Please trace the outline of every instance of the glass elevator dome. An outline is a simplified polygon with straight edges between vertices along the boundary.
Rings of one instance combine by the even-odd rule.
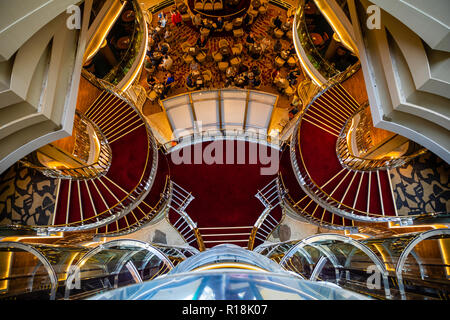
[[[279,265],[267,258],[254,252],[248,251],[234,245],[227,244],[218,246],[194,256],[181,263],[169,273],[154,280],[113,290],[93,296],[90,300],[193,300],[326,300],[330,299],[335,300],[349,299],[353,300],[370,299],[365,296],[343,289],[336,285],[328,282],[315,282],[303,279],[297,275],[282,269]]]

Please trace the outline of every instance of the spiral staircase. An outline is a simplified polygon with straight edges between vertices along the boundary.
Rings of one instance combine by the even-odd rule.
[[[169,168],[164,155],[160,153],[149,128],[140,112],[134,107],[132,103],[115,92],[105,88],[92,104],[81,116],[95,125],[109,148],[110,154],[107,171],[100,174],[88,166],[73,169],[77,174],[70,175],[68,170],[53,168],[43,172],[48,176],[57,177],[57,185],[55,205],[49,224],[45,226],[33,226],[31,227],[46,232],[94,230],[96,234],[105,236],[120,235],[130,233],[150,221],[165,208],[168,199],[167,195]]]

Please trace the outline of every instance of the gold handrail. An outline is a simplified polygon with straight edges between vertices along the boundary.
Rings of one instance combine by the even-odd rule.
[[[351,115],[342,129],[337,140],[337,156],[340,163],[345,167],[351,170],[366,171],[370,171],[392,169],[404,165],[413,159],[427,152],[427,148],[422,148],[409,155],[403,156],[396,158],[391,158],[391,157],[379,159],[372,159],[355,156],[348,144],[347,137],[354,117],[365,109],[369,107],[368,101],[366,102]]]
[[[38,170],[47,177],[59,179],[70,179],[74,180],[85,179],[89,179],[101,177],[107,173],[111,164],[112,156],[112,152],[106,137],[98,126],[88,118],[77,111],[75,113],[82,123],[91,125],[95,133],[99,140],[100,150],[99,154],[93,163],[71,168],[51,168],[44,166],[41,164],[36,164],[30,157],[19,160],[24,166]],[[80,141],[77,139],[77,143],[86,143],[86,141]]]

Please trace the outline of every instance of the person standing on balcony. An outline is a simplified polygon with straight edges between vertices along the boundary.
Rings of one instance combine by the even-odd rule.
[[[182,17],[179,11],[177,10],[171,12],[171,17],[172,23],[173,25],[178,27],[180,26],[182,21]]]
[[[164,87],[163,91],[161,95],[161,99],[165,98],[166,97],[174,82],[174,78],[171,72],[169,72],[168,71],[166,80],[164,83]]]
[[[165,28],[167,22],[167,18],[165,13],[164,12],[160,12],[162,13],[159,13],[158,17],[159,19],[159,23],[162,28]]]
[[[192,19],[193,25],[197,27],[197,28],[201,26],[202,22],[201,15],[197,13]]]
[[[161,64],[161,68],[164,70],[169,71],[171,70],[173,64],[173,60],[170,55],[165,55],[163,59]]]
[[[200,48],[201,48],[205,47],[207,40],[205,36],[201,35],[197,40],[196,45],[197,46]]]
[[[216,22],[216,27],[215,31],[218,31],[219,32],[223,30],[224,26],[224,22],[222,18],[223,17],[218,17],[217,21]]]

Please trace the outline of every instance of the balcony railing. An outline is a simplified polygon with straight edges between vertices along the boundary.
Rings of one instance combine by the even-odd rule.
[[[289,191],[285,185],[281,176],[281,174],[278,179],[278,185],[279,193],[283,195],[282,200],[282,206],[286,213],[290,213],[290,215],[295,217],[304,219],[305,222],[313,224],[327,229],[334,230],[358,230],[355,227],[343,226],[332,224],[326,221],[321,220],[305,212],[301,209],[297,207],[296,202],[290,195]]]
[[[135,20],[131,34],[130,39],[130,45],[121,59],[106,76],[103,77],[103,80],[107,81],[117,86],[125,77],[130,70],[134,64],[139,55],[141,50],[142,43],[145,39],[146,35],[144,34],[145,30],[145,19],[137,1],[132,0],[133,9],[135,13]]]
[[[37,158],[36,153],[21,160],[22,165],[38,170],[47,177],[58,179],[68,179],[77,180],[97,178],[106,174],[111,164],[112,158],[112,153],[108,141],[98,126],[89,119],[77,111],[76,110],[74,126],[75,136],[75,145],[73,157],[82,160],[89,158],[90,142],[89,132],[85,129],[89,126],[93,129],[95,137],[98,141],[99,148],[98,155],[93,163],[89,163],[78,167],[66,168],[68,167],[58,167],[54,168],[48,167],[39,162]]]
[[[334,65],[326,59],[323,56],[315,45],[308,30],[304,10],[305,2],[304,0],[300,0],[294,19],[293,27],[294,37],[294,44],[296,45],[297,53],[300,57],[300,61],[303,61],[302,64],[308,64],[308,66],[302,65],[307,69],[312,68],[316,70],[307,70],[309,75],[311,77],[315,79],[315,81],[318,85],[322,85],[338,75],[344,80],[356,72],[360,67],[360,62],[350,65],[345,71],[340,71],[334,67]],[[304,61],[306,57],[309,61]]]
[[[296,149],[298,142],[298,137],[303,117],[306,113],[309,107],[325,92],[335,85],[339,83],[340,76],[338,75],[325,85],[324,84],[325,89],[318,93],[305,109],[301,113],[300,118],[292,136],[290,147],[290,154],[292,166],[300,184],[305,193],[317,203],[328,211],[336,214],[340,216],[351,220],[373,222],[386,222],[391,221],[403,224],[407,224],[411,223],[412,219],[421,216],[427,216],[434,213],[430,212],[422,215],[408,216],[386,216],[375,214],[369,212],[358,210],[343,203],[335,199],[316,185],[309,175],[308,171],[303,162],[303,160],[299,161],[297,160]]]
[[[278,179],[276,178],[270,182],[270,183],[260,190],[258,192],[255,196],[262,202],[265,207],[264,211],[262,213],[255,223],[251,232],[248,243],[248,249],[252,250],[255,244],[255,241],[258,240],[262,242],[265,242],[280,223],[284,215],[281,215],[280,219],[275,218],[271,213],[274,208],[280,205],[282,196],[279,194],[278,183]]]
[[[392,169],[404,165],[414,158],[427,152],[427,149],[421,148],[410,154],[396,158],[386,157],[379,159],[374,159],[359,157],[352,153],[348,145],[347,137],[352,126],[352,120],[354,116],[368,107],[368,103],[366,103],[351,116],[347,121],[344,127],[343,127],[337,140],[336,148],[337,152],[337,156],[342,166],[343,166],[351,170],[360,171],[368,171],[384,169]]]
[[[190,193],[174,182],[170,181],[169,193],[170,195],[170,209],[168,213],[169,215],[173,212],[177,215],[178,219],[172,225],[175,229],[186,242],[189,246],[196,241],[199,251],[204,251],[205,247],[203,240],[198,229],[197,225],[189,216],[185,211],[185,210],[188,205],[194,198]]]
[[[160,198],[155,206],[141,219],[135,223],[119,231],[108,233],[103,234],[97,233],[98,236],[110,237],[114,237],[127,235],[135,232],[141,229],[156,219],[159,215],[163,214],[168,210],[171,198],[170,191],[170,180],[167,175],[165,185],[163,190],[164,190],[161,194]]]

